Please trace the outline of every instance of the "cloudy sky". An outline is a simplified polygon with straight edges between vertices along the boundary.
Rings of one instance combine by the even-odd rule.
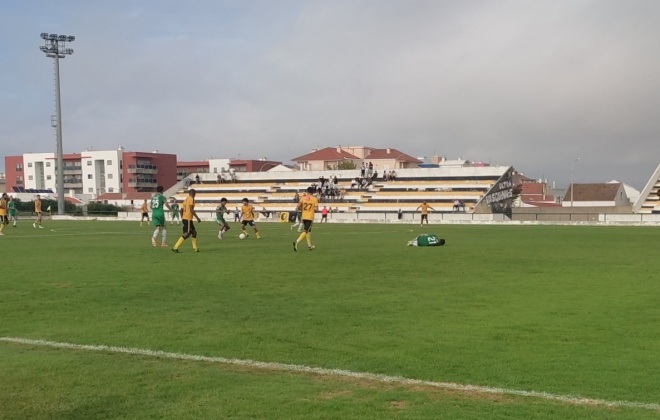
[[[74,54],[60,62],[64,149],[67,154],[93,147],[99,151],[123,146],[128,150],[176,153],[182,161],[212,158],[267,158],[286,162],[319,146],[356,145],[397,148],[416,157],[438,155],[513,166],[532,178],[544,178],[562,188],[570,182],[573,163],[575,182],[603,182],[616,179],[642,189],[660,162],[660,0],[409,0],[276,0],[189,0],[112,0],[0,0],[0,155],[55,151],[55,132],[49,121],[54,112],[54,64],[40,50],[42,32],[75,35]]]

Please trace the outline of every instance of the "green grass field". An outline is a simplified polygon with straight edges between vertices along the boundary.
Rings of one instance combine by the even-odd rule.
[[[41,231],[24,222],[0,238],[3,266],[0,291],[0,418],[284,418],[312,419],[431,418],[493,419],[504,418],[586,418],[639,419],[660,417],[660,304],[660,261],[657,257],[660,229],[651,227],[438,225],[316,224],[313,235],[316,250],[293,252],[291,243],[297,236],[287,224],[261,223],[262,239],[237,239],[238,224],[220,241],[213,222],[198,224],[200,253],[193,253],[187,240],[179,254],[150,245],[151,228],[138,226],[138,222],[45,222]],[[10,338],[139,349],[142,353],[12,342]],[[407,241],[424,232],[439,234],[448,244],[435,248],[405,247]],[[210,357],[296,365],[289,370],[270,365],[230,364]],[[386,382],[359,374],[376,374],[432,382]],[[344,370],[348,373],[328,374],[295,371],[296,366]],[[170,246],[177,240],[181,228],[168,226]],[[477,386],[473,390],[447,388],[444,383]],[[155,351],[176,353],[177,357],[156,357]],[[573,401],[566,397],[580,397],[594,401]],[[208,356],[207,360],[194,360],[191,356]],[[526,396],[518,391],[545,393]]]

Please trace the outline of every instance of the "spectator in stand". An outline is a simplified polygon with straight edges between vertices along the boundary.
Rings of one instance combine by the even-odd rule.
[[[300,201],[300,197],[298,192],[296,190],[294,197],[293,196],[293,201],[294,203],[298,203]]]
[[[372,178],[373,172],[373,164],[370,162],[367,169],[366,173],[367,173],[366,177],[370,179]]]
[[[351,181],[351,187],[349,188],[354,189],[358,187],[358,182],[356,178],[353,178]]]
[[[362,162],[361,164],[361,168],[360,177],[363,178],[364,178],[366,170],[366,166],[365,162]]]
[[[384,170],[383,173],[382,180],[386,182],[387,180],[388,182],[388,171]]]
[[[222,183],[222,178],[221,174],[218,174],[217,177],[217,183]]]
[[[395,170],[392,170],[389,175],[390,181],[394,181],[396,177],[396,174]]]
[[[195,177],[196,183],[196,184],[200,184],[200,177],[198,173]]]
[[[458,212],[460,208],[460,200],[456,199],[455,198],[453,205],[453,210],[454,212]]]

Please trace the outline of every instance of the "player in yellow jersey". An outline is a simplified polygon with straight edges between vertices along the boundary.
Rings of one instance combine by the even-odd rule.
[[[257,238],[261,240],[261,237],[257,227],[254,221],[254,207],[249,204],[249,200],[245,197],[242,201],[243,204],[241,208],[241,229],[243,234],[247,237],[250,235],[247,232],[247,225],[251,225],[253,229]]]
[[[40,195],[36,195],[36,199],[34,202],[34,210],[37,215],[37,219],[33,225],[34,228],[38,228],[36,227],[43,228],[42,223],[42,215],[41,202]]]
[[[147,223],[151,222],[150,221],[148,211],[148,206],[146,198],[140,208],[141,212],[141,217],[140,226],[143,226],[143,222],[146,218]]]
[[[187,238],[192,236],[192,244],[193,252],[198,252],[197,239],[197,233],[193,223],[193,217],[197,219],[198,223],[201,223],[201,220],[194,209],[195,205],[195,198],[196,192],[193,188],[189,190],[189,196],[184,201],[181,206],[181,214],[183,229],[183,233],[172,249],[173,252],[177,253],[179,252],[179,248]]]
[[[297,253],[298,245],[303,239],[306,239],[309,251],[315,248],[312,244],[311,239],[311,231],[315,214],[318,208],[318,200],[313,196],[314,191],[313,187],[309,187],[306,194],[300,200],[297,206],[298,211],[302,212],[303,231],[297,240],[293,242],[293,248]]]
[[[426,220],[426,224],[428,225],[428,217],[429,209],[430,209],[434,211],[436,210],[425,202],[424,202],[419,206],[418,206],[417,210],[421,210],[421,219],[420,226],[423,226],[424,221]]]
[[[8,223],[7,213],[8,195],[4,192],[0,198],[0,236],[4,236],[4,233],[2,232],[4,228]]]

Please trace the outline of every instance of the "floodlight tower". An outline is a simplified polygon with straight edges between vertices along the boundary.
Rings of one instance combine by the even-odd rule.
[[[54,58],[55,66],[56,98],[56,120],[57,146],[57,180],[58,212],[59,215],[64,215],[65,206],[64,195],[64,169],[63,156],[62,133],[61,105],[60,92],[59,59],[69,55],[73,54],[73,50],[66,47],[66,42],[71,42],[75,40],[74,36],[61,35],[55,34],[41,33],[41,37],[44,41],[45,45],[40,47],[40,50],[45,53],[47,57]]]
[[[574,167],[576,163],[580,160],[581,160],[581,157],[579,157],[575,159],[571,167],[571,195],[570,199],[571,203],[570,206],[573,207],[573,201],[574,185],[573,181],[574,177]]]

